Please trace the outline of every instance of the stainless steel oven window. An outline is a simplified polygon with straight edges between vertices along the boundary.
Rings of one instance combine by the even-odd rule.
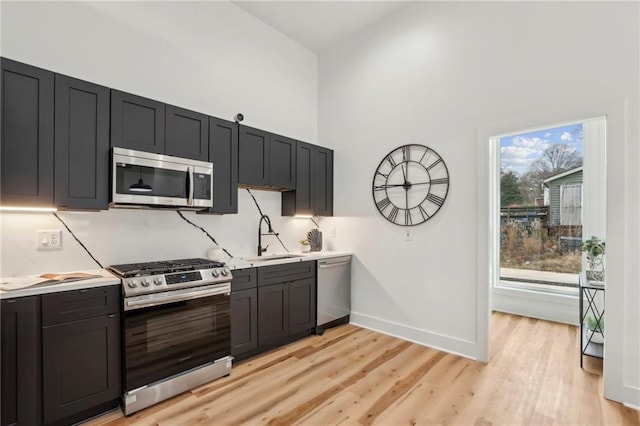
[[[216,295],[191,300],[175,302],[163,305],[144,308],[125,312],[125,390],[129,391],[230,355],[230,295]]]
[[[215,314],[215,308],[210,305],[202,305],[204,306],[195,307],[186,313],[182,313],[177,311],[152,318],[146,321],[147,349],[147,353],[152,353],[158,351],[171,350],[171,346],[184,346],[189,344],[194,341],[212,339],[212,330],[217,330],[217,318]],[[170,340],[165,337],[171,336]]]

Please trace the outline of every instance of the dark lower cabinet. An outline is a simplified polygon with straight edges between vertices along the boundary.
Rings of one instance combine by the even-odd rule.
[[[258,300],[259,304],[258,311],[258,344],[262,347],[266,347],[275,346],[285,341],[289,335],[289,283],[279,283],[258,288]]]
[[[333,216],[333,150],[298,141],[296,149],[296,182],[295,191],[282,192],[282,216],[292,216],[298,214],[309,214],[323,216]]]
[[[117,400],[121,396],[120,385],[120,314],[109,315],[43,328],[43,384],[44,404],[43,411],[45,424],[66,424],[78,421],[99,413],[117,404]]]
[[[0,180],[1,186],[0,197],[4,206],[40,207],[53,207],[54,147],[54,73],[32,66],[2,58],[1,63],[1,114]]]
[[[316,326],[316,262],[311,261],[261,267],[257,269],[258,276],[258,344],[260,348],[266,350],[289,342],[298,338],[311,331]]]
[[[293,281],[289,285],[289,332],[293,335],[314,328],[316,324],[316,293],[315,280],[311,278]]]
[[[43,415],[44,423],[48,425],[69,424],[80,421],[105,411],[116,406],[122,394],[121,383],[121,336],[120,309],[121,303],[119,286],[110,286],[41,295],[42,313],[42,347]]]
[[[257,300],[258,302],[257,288],[248,289],[232,292],[231,297],[231,355],[238,358],[242,355],[258,348],[258,335],[257,328],[258,324],[257,313]]]
[[[1,426],[14,425],[23,425],[28,426],[42,424],[41,361],[40,298],[37,296],[0,300],[1,329],[0,342],[0,393],[0,422]]]
[[[109,140],[110,92],[108,88],[62,75],[56,74],[55,79],[55,188],[54,199],[56,207],[62,208],[79,209],[104,210],[108,209],[109,187],[110,144]]]

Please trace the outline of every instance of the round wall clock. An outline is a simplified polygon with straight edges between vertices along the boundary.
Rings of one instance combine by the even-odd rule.
[[[449,176],[446,164],[436,151],[424,145],[410,144],[398,147],[383,158],[374,174],[372,188],[373,199],[380,214],[392,223],[402,226],[413,226],[426,222],[438,212],[447,197],[449,186]]]

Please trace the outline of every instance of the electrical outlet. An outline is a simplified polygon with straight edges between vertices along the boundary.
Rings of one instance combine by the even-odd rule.
[[[331,227],[329,231],[329,237],[331,238],[335,238],[336,234],[336,230],[335,226],[333,227]]]
[[[37,230],[37,250],[56,250],[62,248],[61,243],[61,230]]]

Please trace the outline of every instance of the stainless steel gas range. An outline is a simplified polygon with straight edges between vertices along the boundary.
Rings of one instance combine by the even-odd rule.
[[[108,269],[121,278],[123,284],[124,336],[124,382],[123,411],[127,415],[217,378],[230,374],[232,362],[230,351],[230,294],[232,275],[225,263],[196,258],[135,264],[112,265]]]

